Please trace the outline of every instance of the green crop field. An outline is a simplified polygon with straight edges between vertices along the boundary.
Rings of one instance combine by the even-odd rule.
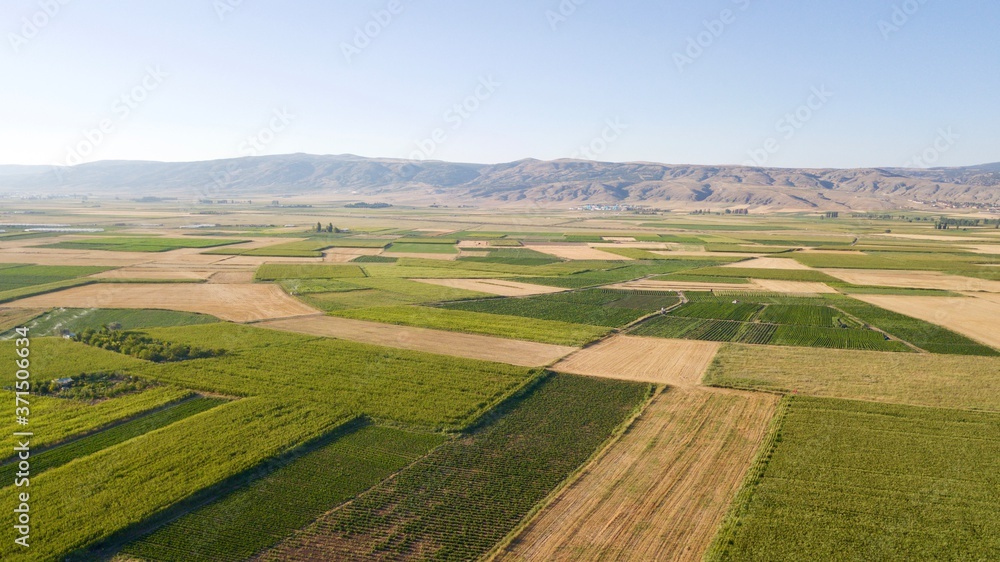
[[[842,297],[796,297],[746,294],[735,300],[710,293],[693,293],[686,294],[690,302],[670,311],[668,315],[654,317],[633,328],[632,333],[645,336],[768,345],[822,347],[841,349],[909,352],[913,350],[904,343],[890,338],[880,332],[867,328],[864,323],[834,307],[852,300]]]
[[[116,323],[124,330],[132,330],[155,327],[164,327],[203,324],[218,322],[216,318],[207,315],[173,311],[132,309],[76,309],[62,308],[42,315],[25,324],[34,336],[51,336],[60,335],[63,331],[76,332],[89,328],[98,329]],[[12,332],[4,335],[5,338],[13,337]]]
[[[468,256],[459,258],[459,261],[485,263],[494,263],[529,266],[542,265],[561,262],[562,260],[551,255],[524,248],[487,248],[484,250],[489,250],[489,255],[484,257],[474,257]],[[472,251],[478,251],[481,249],[476,248]]]
[[[30,287],[63,282],[82,277],[96,274],[113,268],[107,267],[67,266],[49,266],[23,265],[0,268],[0,294]]]
[[[597,290],[587,290],[575,292],[559,293],[523,298],[506,298],[444,304],[448,309],[508,316],[517,316],[595,326],[617,327],[631,323],[641,317],[678,303],[677,297],[668,293],[661,296],[635,295],[624,292]]]
[[[421,243],[409,242],[398,242],[394,241],[386,250],[387,252],[427,254],[458,254],[458,249],[452,244],[420,242]]]
[[[563,345],[580,346],[606,335],[610,329],[601,327],[549,320],[529,319],[519,316],[509,316],[452,309],[410,306],[370,307],[333,312],[335,316],[393,324],[498,336],[508,338]]]
[[[444,440],[440,435],[419,434],[395,429],[369,426],[356,429],[295,459],[264,477],[216,501],[189,513],[125,548],[124,552],[147,559],[168,562],[215,562],[244,560],[277,543],[287,535],[311,522],[317,517],[362,492],[421,457]]]
[[[225,400],[206,398],[193,398],[175,404],[161,410],[135,418],[115,426],[59,446],[32,455],[31,470],[32,474],[38,474],[52,468],[61,466],[73,460],[99,451],[207,410],[225,402]],[[0,466],[0,482],[12,482],[17,471],[17,466],[13,459]]]
[[[209,248],[242,243],[247,240],[231,239],[146,237],[130,236],[123,237],[101,236],[76,241],[62,242],[40,246],[44,248],[79,250],[96,250],[130,252],[162,252],[186,248]]]
[[[792,399],[761,473],[738,502],[707,560],[836,560],[865,562],[873,560],[992,560],[1000,550],[1000,480],[1000,414],[800,397]]]
[[[553,374],[502,417],[459,439],[453,440],[348,505],[321,518],[292,539],[264,555],[261,560],[282,560],[308,544],[315,556],[331,560],[360,560],[374,552],[393,560],[428,559],[453,561],[478,559],[509,532],[538,503],[599,448],[644,400],[649,391],[647,385]]]

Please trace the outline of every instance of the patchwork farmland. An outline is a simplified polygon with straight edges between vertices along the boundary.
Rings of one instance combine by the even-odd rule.
[[[137,202],[105,202],[101,215],[55,206],[47,208],[67,224],[102,222],[102,235],[12,232],[0,237],[0,355],[15,358],[22,329],[31,337],[32,551],[0,542],[0,559],[138,562],[268,560],[405,561],[994,559],[998,514],[996,418],[1000,413],[1000,344],[997,340],[997,255],[972,251],[1000,238],[985,225],[945,237],[917,218],[854,218],[850,224],[810,215],[653,217],[557,211],[528,215],[436,208],[357,209],[318,201],[304,207],[246,207],[186,236],[184,217],[165,214],[165,226],[123,227]],[[0,456],[0,490],[15,493],[16,456]],[[0,431],[20,431],[14,415],[0,417]],[[14,404],[16,380],[11,376],[0,388]]]

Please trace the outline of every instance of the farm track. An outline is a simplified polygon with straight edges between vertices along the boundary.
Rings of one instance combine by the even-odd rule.
[[[627,433],[551,504],[495,559],[509,562],[526,560],[579,561],[600,560],[633,561],[662,560],[679,561],[700,560],[710,543],[750,465],[778,403],[777,395],[699,388],[672,388],[658,395]]]

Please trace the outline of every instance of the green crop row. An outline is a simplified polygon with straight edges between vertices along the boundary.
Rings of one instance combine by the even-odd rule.
[[[126,422],[39,453],[32,453],[31,458],[31,474],[36,475],[50,469],[61,466],[75,459],[80,458],[115,445],[207,410],[225,402],[225,400],[199,397],[177,403],[164,409],[136,418]],[[18,470],[15,462],[11,461],[0,467],[0,482],[13,482],[15,474]]]
[[[275,549],[264,554],[260,560],[276,561],[303,557],[307,551],[313,559],[338,560],[362,560],[366,559],[462,561],[478,559],[504,537],[539,503],[607,441],[613,433],[644,400],[650,390],[647,385],[565,375],[552,375],[501,417],[475,431],[443,445],[392,478],[324,517]]]
[[[418,434],[389,428],[369,426],[358,428],[293,460],[262,478],[216,501],[185,515],[126,547],[124,553],[162,562],[219,562],[244,560],[277,543],[287,535],[309,523],[324,513],[371,487],[425,454],[445,439],[439,435]]]
[[[745,484],[750,488],[732,508],[738,519],[727,526],[730,538],[717,546],[706,560],[713,562],[748,560],[840,560],[845,562],[879,560],[992,560],[1000,550],[1000,495],[996,475],[1000,473],[1000,417],[996,414],[816,398],[794,397],[779,430],[762,476]]]
[[[605,335],[610,330],[601,327],[549,320],[529,319],[519,316],[509,316],[452,309],[412,306],[397,306],[393,307],[373,307],[333,312],[335,316],[401,325],[497,336],[508,338],[561,345],[581,346]]]

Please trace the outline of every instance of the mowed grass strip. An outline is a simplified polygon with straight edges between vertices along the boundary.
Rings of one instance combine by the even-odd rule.
[[[732,344],[723,346],[705,377],[704,383],[717,386],[831,397],[948,408],[1000,411],[1000,358],[854,351],[782,347],[763,347]]]
[[[754,487],[747,504],[735,506],[741,516],[730,522],[729,540],[714,550],[707,560],[834,560],[866,562],[872,560],[993,560],[1000,551],[1000,417],[997,413],[959,411],[796,396],[790,404],[761,478],[747,484]]]
[[[226,402],[222,399],[197,397],[173,405],[163,409],[57,447],[31,455],[31,474],[36,475],[49,469],[61,466],[73,460],[107,448],[207,410]],[[12,461],[0,467],[0,482],[12,482],[18,469],[16,462]]]
[[[259,558],[266,561],[313,560],[428,560],[457,561],[478,559],[511,531],[532,509],[602,446],[645,400],[650,390],[649,385],[562,375],[551,375],[492,423],[448,443],[340,509],[325,516]]]
[[[244,560],[277,543],[297,529],[306,525],[321,515],[369,488],[416,460],[444,441],[444,435],[421,434],[390,428],[369,426],[362,427],[299,457],[268,475],[214,502],[187,514],[126,547],[124,553],[162,562],[216,562]]]
[[[431,307],[409,306],[363,308],[333,312],[332,315],[348,318],[435,329],[498,336],[507,338],[563,345],[580,346],[603,336],[609,332],[609,328],[551,320],[529,319],[521,317]]]

